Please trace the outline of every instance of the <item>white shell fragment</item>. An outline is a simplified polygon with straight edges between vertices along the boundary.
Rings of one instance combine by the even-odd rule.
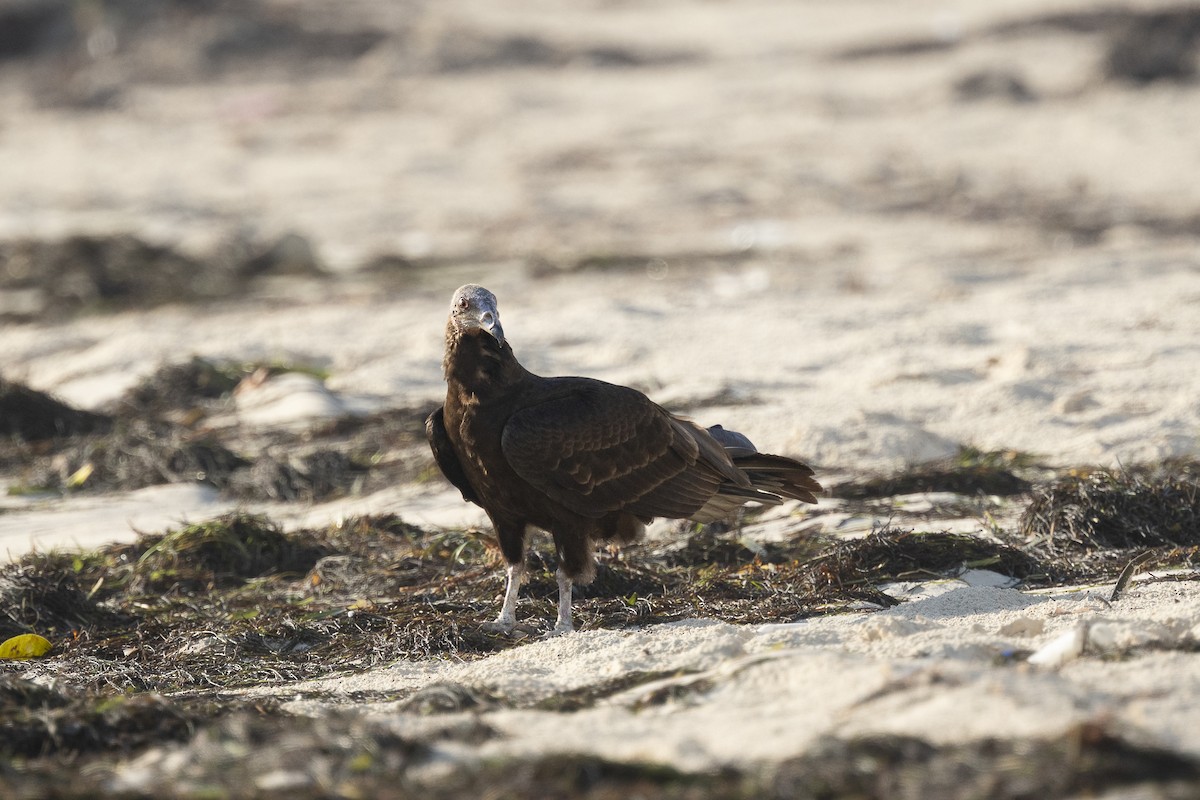
[[[1040,648],[1028,658],[1028,663],[1043,666],[1054,668],[1060,667],[1079,657],[1083,652],[1087,640],[1088,624],[1084,623],[1056,637]]]

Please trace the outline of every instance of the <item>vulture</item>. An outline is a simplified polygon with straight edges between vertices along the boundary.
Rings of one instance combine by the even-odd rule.
[[[552,535],[558,559],[559,604],[556,624],[549,636],[572,631],[572,585],[591,581],[595,571],[594,549],[599,543],[632,543],[654,517],[710,522],[727,518],[748,501],[777,505],[787,497],[814,504],[821,488],[809,467],[788,457],[759,453],[747,437],[717,425],[706,430],[669,412],[635,389],[583,377],[543,377],[526,370],[518,361],[502,327],[495,295],[479,285],[464,285],[453,294],[446,330],[443,370],[447,388],[445,403],[426,418],[426,433],[437,465],[466,501],[480,505],[491,520],[507,569],[506,591],[498,618],[489,627],[507,632],[516,625],[516,602],[524,574],[526,535],[532,526]]]

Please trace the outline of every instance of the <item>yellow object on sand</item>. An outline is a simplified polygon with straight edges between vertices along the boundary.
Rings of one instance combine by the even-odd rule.
[[[0,644],[0,659],[19,660],[41,657],[48,653],[52,647],[51,643],[45,638],[37,634],[22,634],[11,638]]]

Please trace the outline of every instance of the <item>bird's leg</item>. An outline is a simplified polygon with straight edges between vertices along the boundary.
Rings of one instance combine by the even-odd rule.
[[[556,574],[559,590],[559,599],[557,620],[554,628],[549,632],[548,636],[556,636],[574,631],[572,620],[572,580],[560,566]]]
[[[507,579],[504,600],[499,614],[495,621],[487,626],[504,632],[511,631],[516,624],[516,616],[515,612],[519,589],[524,577],[525,568],[523,563],[509,563],[507,567]]]

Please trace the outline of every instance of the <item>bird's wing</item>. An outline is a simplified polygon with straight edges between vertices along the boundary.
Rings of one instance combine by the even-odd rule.
[[[555,501],[581,515],[595,518],[614,511],[625,511],[641,517],[686,517],[704,505],[724,481],[750,485],[713,438],[692,424],[674,417],[636,390],[588,379],[561,379],[523,401],[522,407],[511,415],[502,433],[502,449],[508,462],[520,477]]]
[[[462,494],[464,500],[479,504],[478,496],[469,481],[447,434],[444,422],[444,407],[440,406],[426,419],[426,435],[436,462],[444,475]]]

